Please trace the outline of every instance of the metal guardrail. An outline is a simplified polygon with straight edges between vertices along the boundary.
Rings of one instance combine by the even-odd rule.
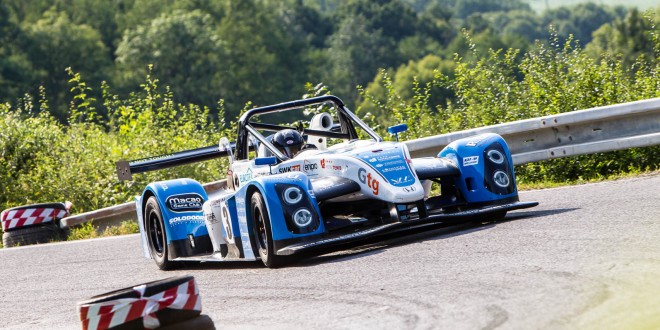
[[[515,165],[556,158],[654,145],[660,144],[660,98],[646,100],[607,106],[523,120],[418,139],[406,142],[413,157],[434,156],[449,143],[458,139],[488,132],[501,134],[511,150]]]
[[[518,165],[542,160],[647,146],[660,145],[660,98],[593,108],[490,126],[412,140],[407,142],[412,157],[435,156],[449,143],[462,138],[490,132],[499,134],[504,137],[513,155],[514,164]],[[135,205],[133,201],[115,206],[71,216],[61,220],[61,226],[66,227],[78,225],[91,220],[116,223],[123,220],[135,219]],[[227,185],[223,180],[205,184],[204,188],[208,193],[219,190]]]

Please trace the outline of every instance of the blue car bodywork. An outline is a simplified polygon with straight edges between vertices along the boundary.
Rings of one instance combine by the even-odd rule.
[[[239,133],[235,142],[221,141],[220,145],[144,160],[118,163],[118,175],[122,178],[141,172],[219,157],[228,157],[231,164],[224,189],[207,192],[199,182],[191,179],[179,179],[150,183],[136,201],[137,211],[145,258],[153,258],[161,269],[170,269],[176,261],[197,260],[216,261],[261,259],[268,267],[278,267],[303,252],[436,223],[503,218],[507,211],[535,206],[536,202],[519,202],[512,158],[505,141],[497,134],[483,134],[454,141],[439,152],[437,157],[412,158],[405,143],[384,141],[346,108],[338,97],[328,96],[253,109],[244,114],[239,121]],[[261,132],[289,128],[250,120],[255,116],[331,102],[339,113],[333,116],[323,112],[311,119],[306,127],[296,127],[313,147],[291,158],[279,152]],[[367,134],[368,139],[358,139],[357,127]],[[398,134],[406,129],[402,125],[391,130]],[[328,146],[328,139],[338,139],[339,143]]]

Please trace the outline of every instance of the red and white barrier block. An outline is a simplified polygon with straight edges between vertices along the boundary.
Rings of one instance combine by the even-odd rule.
[[[66,201],[68,202],[62,203],[36,204],[35,205],[21,206],[5,210],[0,215],[0,219],[2,223],[2,228],[4,232],[27,226],[37,225],[51,222],[57,219],[61,219],[69,215],[69,211],[73,203]]]
[[[198,318],[201,313],[201,298],[193,276],[181,276],[148,283],[103,294],[78,303],[78,309],[83,330],[128,329],[155,329],[165,326],[170,327],[187,321],[190,326],[192,320]],[[207,317],[205,329],[214,329],[212,321]],[[194,326],[198,329],[200,324],[198,320]]]

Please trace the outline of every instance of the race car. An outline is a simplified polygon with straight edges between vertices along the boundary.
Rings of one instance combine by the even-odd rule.
[[[398,142],[398,134],[408,129],[404,124],[391,127],[387,130],[397,136],[397,142],[387,142],[346,107],[337,96],[328,95],[251,109],[240,117],[235,142],[223,137],[218,145],[139,160],[116,162],[119,180],[131,179],[133,174],[226,156],[229,161],[225,188],[207,193],[201,183],[187,178],[155,182],[148,185],[135,201],[144,257],[153,259],[160,269],[166,270],[177,266],[177,261],[253,261],[259,259],[268,267],[278,267],[293,261],[304,252],[330,248],[345,243],[358,243],[362,240],[440,223],[504,218],[507,211],[536,206],[537,202],[519,202],[511,154],[503,138],[495,134],[483,134],[455,141],[445,147],[434,157],[412,158],[405,143]]]

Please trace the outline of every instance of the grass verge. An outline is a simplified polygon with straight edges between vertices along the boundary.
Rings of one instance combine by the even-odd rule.
[[[139,231],[138,224],[134,221],[127,220],[122,222],[119,226],[112,226],[105,228],[105,230],[101,232],[90,221],[78,227],[72,228],[66,240],[68,241],[86,239],[104,237],[123,235],[138,233]]]

